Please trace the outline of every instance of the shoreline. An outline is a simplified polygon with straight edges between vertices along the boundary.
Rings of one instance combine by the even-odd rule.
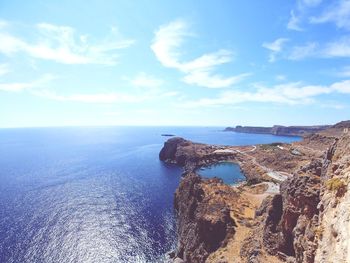
[[[183,177],[175,194],[175,207],[177,224],[178,242],[176,251],[172,253],[174,262],[230,262],[229,258],[235,258],[236,262],[248,262],[247,259],[253,257],[263,261],[280,262],[297,257],[295,249],[290,246],[285,235],[286,248],[282,249],[270,242],[276,238],[270,232],[271,240],[266,235],[270,229],[267,225],[271,214],[279,213],[277,204],[285,203],[282,209],[287,209],[292,199],[283,192],[290,191],[303,181],[313,178],[309,183],[302,183],[302,187],[307,187],[303,191],[311,191],[311,200],[320,200],[319,191],[313,193],[313,188],[320,184],[319,175],[313,167],[315,161],[322,162],[330,148],[343,132],[331,130],[327,132],[307,135],[300,141],[289,144],[263,144],[247,146],[222,146],[196,143],[177,137],[169,139],[165,144],[159,155],[160,159],[165,162],[176,164],[183,167]],[[203,166],[214,165],[221,162],[230,162],[238,164],[247,181],[235,186],[227,185],[220,179],[215,178],[205,179],[195,172]],[[283,215],[288,212],[283,210],[276,224],[283,224],[283,220],[287,220]],[[259,242],[250,240],[251,235],[257,235]],[[317,209],[313,208],[315,214],[320,213]],[[314,201],[313,207],[317,206],[318,201]],[[308,241],[314,245],[315,239]],[[310,253],[315,256],[315,248]],[[256,248],[260,254],[255,255]],[[308,222],[315,224],[310,218]],[[301,213],[300,218],[306,216]],[[285,189],[280,192],[279,188]]]

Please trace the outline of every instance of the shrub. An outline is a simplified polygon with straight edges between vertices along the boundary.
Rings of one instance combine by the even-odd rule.
[[[335,191],[336,193],[336,195],[340,197],[344,195],[347,189],[347,185],[346,184],[342,179],[338,178],[332,178],[327,181],[326,180],[326,185],[327,189],[331,191]]]

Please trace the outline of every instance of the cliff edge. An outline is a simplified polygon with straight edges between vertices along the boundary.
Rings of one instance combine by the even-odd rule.
[[[302,141],[289,144],[271,144],[239,147],[198,144],[179,138],[173,138],[166,142],[160,154],[161,160],[178,164],[184,167],[184,176],[175,194],[175,207],[177,219],[178,247],[175,254],[178,261],[187,262],[247,262],[251,263],[266,262],[302,262],[309,263],[350,262],[350,134],[348,130],[349,122],[343,122],[324,131],[306,136]],[[247,177],[247,183],[234,187],[226,185],[219,179],[202,179],[195,172],[198,167],[223,160],[228,160],[238,163]]]

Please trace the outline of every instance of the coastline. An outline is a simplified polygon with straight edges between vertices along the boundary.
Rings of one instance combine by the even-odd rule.
[[[315,133],[323,131],[332,127],[331,125],[325,125],[303,126],[289,126],[275,125],[271,127],[251,126],[241,126],[239,125],[235,127],[228,127],[224,129],[224,131],[229,132],[247,133],[254,134],[268,134],[280,136],[299,136],[301,137]]]
[[[177,249],[172,255],[175,262],[228,262],[233,259],[237,262],[283,262],[288,259],[297,262],[314,262],[318,243],[321,239],[314,234],[311,239],[303,232],[299,235],[298,240],[291,244],[290,233],[300,228],[300,221],[308,226],[309,231],[315,234],[317,226],[321,223],[316,220],[319,216],[320,212],[317,206],[321,199],[320,190],[315,191],[315,186],[318,190],[323,187],[319,172],[321,169],[325,174],[332,160],[328,160],[330,150],[338,140],[349,137],[340,130],[335,128],[315,134],[306,135],[302,141],[289,144],[274,144],[247,146],[221,146],[195,143],[176,137],[168,140],[159,154],[160,159],[165,162],[175,163],[183,168],[183,177],[175,194],[174,204],[177,218],[177,231],[179,239]],[[223,161],[232,162],[239,165],[247,181],[241,185],[232,187],[225,184],[219,179],[204,179],[196,174],[196,169],[203,166],[212,165]],[[290,218],[289,213],[295,209],[299,210],[301,205],[306,206],[306,202],[312,202],[308,205],[313,213],[298,212],[297,217]],[[295,198],[300,198],[301,203],[294,204],[290,194],[286,196],[285,192],[292,193],[301,186]],[[290,220],[294,226],[290,229],[283,229],[283,225]],[[251,240],[251,235],[255,235],[258,240]],[[319,164],[328,163],[327,167]],[[292,205],[294,209],[289,210]]]

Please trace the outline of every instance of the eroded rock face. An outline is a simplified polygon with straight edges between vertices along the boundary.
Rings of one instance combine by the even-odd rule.
[[[285,150],[281,157],[282,149],[258,149],[247,154],[228,153],[222,154],[219,147],[193,143],[180,138],[173,138],[166,143],[160,154],[160,159],[184,166],[185,174],[175,195],[175,208],[177,213],[178,247],[175,258],[187,262],[220,262],[224,253],[227,260],[232,258],[237,262],[288,262],[307,263],[350,262],[350,135],[344,129],[334,129],[321,134],[306,136],[303,141],[292,145],[307,154],[300,157],[289,156],[289,152]],[[280,194],[269,195],[262,203],[260,209],[254,208],[256,213],[248,223],[242,219],[245,209],[241,193],[224,184],[218,179],[203,180],[194,173],[196,166],[216,162],[221,158],[235,158],[240,164],[249,180],[262,175],[257,172],[263,166],[288,172],[291,176],[280,185]],[[243,213],[234,213],[239,206]],[[245,236],[244,231],[250,231]],[[239,241],[239,248],[235,247]],[[239,239],[241,233],[243,238]]]
[[[296,262],[314,262],[315,251],[317,247],[317,243],[315,231],[318,226],[318,204],[320,200],[320,178],[317,174],[319,173],[318,169],[315,169],[315,165],[310,165],[311,172],[315,170],[316,174],[296,175],[282,183],[280,187],[281,195],[276,195],[267,203],[263,203],[264,207],[260,208],[266,211],[266,218],[263,239],[264,245],[269,253],[274,254],[283,253],[284,255],[295,258]]]
[[[350,137],[344,135],[340,139],[334,138],[323,158],[312,160],[309,164],[302,167],[298,173],[281,184],[280,188],[281,194],[264,202],[257,215],[266,215],[263,244],[270,254],[279,254],[292,258],[297,262],[309,263],[318,262],[350,262],[350,249],[349,245],[350,235],[350,213],[349,209],[350,199],[349,191],[350,163]]]
[[[328,153],[327,167],[323,181],[324,186],[321,193],[322,197],[319,205],[320,209],[319,235],[319,240],[315,258],[315,262],[325,263],[332,262],[342,262],[340,263],[350,262],[350,135],[348,133],[337,141],[333,146]],[[349,122],[340,124],[349,126]]]
[[[282,238],[278,249],[289,256],[295,256],[297,262],[313,262],[314,253],[316,248],[315,245],[315,235],[314,231],[317,226],[319,209],[317,207],[320,200],[320,178],[316,175],[310,175],[306,176],[296,176],[289,179],[281,185],[281,189],[283,204],[283,213],[281,219],[280,225],[282,233]]]
[[[180,137],[175,137],[168,140],[164,143],[164,147],[160,150],[159,156],[160,160],[168,162],[172,162],[180,165],[184,165],[186,160],[187,157],[188,159],[188,155],[187,155],[182,152],[178,151],[179,146],[183,147],[188,145],[191,143]]]
[[[235,222],[230,216],[230,210],[226,203],[220,199],[214,200],[207,191],[212,191],[211,185],[218,188],[222,185],[223,188],[219,195],[232,195],[232,192],[222,184],[221,180],[217,179],[204,180],[194,174],[185,176],[175,194],[175,208],[177,215],[177,227],[179,239],[178,243],[177,256],[187,262],[204,262],[209,255],[220,247],[224,245],[226,238],[234,234]],[[228,192],[225,192],[226,188]]]

